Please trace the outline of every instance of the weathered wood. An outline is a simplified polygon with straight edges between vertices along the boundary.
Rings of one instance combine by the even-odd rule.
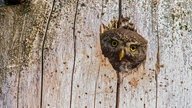
[[[41,48],[46,27],[51,7],[51,3],[47,2],[39,1],[31,1],[30,5],[26,4],[22,5],[2,7],[0,9],[0,62],[1,84],[1,90],[0,107],[3,108],[17,108],[17,107],[21,108],[23,107],[36,108],[40,107],[41,85]]]
[[[156,104],[156,88],[155,73],[155,69],[157,54],[157,37],[154,30],[155,28],[154,24],[155,25],[157,23],[154,23],[153,19],[155,16],[153,12],[154,7],[152,7],[153,3],[152,1],[146,0],[134,1],[126,0],[128,1],[123,1],[122,6],[123,10],[122,10],[124,18],[125,17],[130,17],[130,21],[134,24],[135,24],[135,29],[136,27],[138,33],[140,34],[148,40],[148,51],[146,63],[137,70],[132,73],[128,75],[123,76],[120,94],[120,108],[132,107],[137,108],[155,108]]]
[[[124,17],[130,17],[131,21],[135,24],[137,31],[148,40],[148,51],[146,63],[134,71],[127,74],[120,74],[121,78],[120,91],[120,101],[116,102],[117,75],[109,62],[101,53],[99,38],[101,24],[108,25],[113,20],[118,18],[119,14],[118,0],[63,0],[47,1],[33,0],[29,3],[15,6],[0,7],[0,86],[0,108],[20,108],[24,107],[34,108],[45,107],[56,108],[115,108],[117,102],[120,108],[126,108],[130,107],[137,108],[148,108],[191,107],[192,95],[191,84],[192,60],[192,44],[191,40],[192,12],[191,8],[192,2],[188,0],[182,2],[178,0],[174,1],[152,0],[153,1],[145,0],[134,1],[132,0],[122,0],[122,11]]]
[[[107,67],[105,61],[101,65],[102,58],[99,39],[99,35],[101,11],[102,2],[95,2],[79,1],[77,5],[77,1],[72,2],[63,3],[66,8],[63,8],[63,13],[56,17],[56,19],[63,19],[63,21],[57,20],[52,21],[49,25],[54,25],[49,28],[47,40],[45,49],[52,49],[46,51],[45,62],[45,78],[44,97],[43,106],[57,107],[61,107],[65,105],[67,107],[96,107],[115,107],[116,92],[115,94],[116,86],[116,74],[109,63],[110,69],[105,68]],[[51,35],[53,34],[61,34],[59,35]],[[60,86],[61,83],[64,86]],[[55,29],[55,24],[57,26]]]
[[[47,33],[47,37],[45,41],[44,54],[44,63],[43,92],[43,108],[47,107],[54,108],[61,108],[64,106],[67,108],[69,108],[71,103],[71,94],[72,90],[70,89],[74,86],[71,85],[73,80],[72,81],[72,76],[74,73],[74,56],[75,58],[74,51],[74,42],[76,42],[74,34],[75,24],[74,25],[74,20],[76,16],[76,10],[77,2],[76,0],[72,0],[70,1],[55,1],[54,5],[53,6],[53,10],[51,15],[50,22]]]
[[[162,67],[159,72],[158,79],[158,106],[159,108],[163,108],[167,107],[168,108],[172,107],[183,108],[188,108],[192,106],[192,91],[191,87],[192,83],[192,42],[192,9],[192,2],[189,0],[182,1],[178,0],[174,1],[169,1],[165,2],[162,0],[159,1],[158,10],[158,27],[159,45],[160,65],[162,65]]]
[[[95,89],[96,96],[95,97],[95,103],[94,108],[114,108],[116,105],[116,100],[117,76],[115,71],[112,67],[108,60],[104,58],[102,54],[101,55],[100,42],[98,42],[97,46],[97,50],[99,54],[99,58],[98,56],[100,67],[100,68],[98,72],[98,78],[96,84],[97,82],[97,85]],[[100,18],[100,22],[98,26],[99,28],[102,24],[106,25],[110,23],[110,21],[114,20],[114,18],[118,18],[118,1],[116,0],[112,0],[114,1],[102,1],[101,3],[100,14],[99,12]]]

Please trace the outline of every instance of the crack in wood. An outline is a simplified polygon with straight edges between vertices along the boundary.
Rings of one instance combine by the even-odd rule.
[[[119,28],[121,24],[122,20],[122,2],[123,1],[119,0],[119,15],[117,28]]]
[[[119,103],[120,105],[120,86],[121,82],[120,77],[120,73],[117,73],[117,82],[116,95],[116,108],[120,108]]]
[[[157,108],[158,104],[158,74],[160,70],[160,57],[159,53],[160,49],[160,45],[159,38],[160,38],[158,34],[158,22],[157,18],[158,20],[157,16],[158,18],[157,12],[158,8],[157,4],[158,6],[158,1],[156,0],[152,0],[151,6],[152,4],[151,8],[152,6],[152,17],[155,18],[156,22],[155,20],[152,24],[157,24],[155,25],[156,26],[152,25],[152,28],[156,28],[157,34],[156,33],[157,39],[157,51],[156,60],[157,58],[155,69],[156,67],[155,72],[156,89],[156,95],[155,104],[155,108]]]
[[[95,85],[94,98],[94,108],[96,108],[96,98],[97,94],[96,96],[97,92],[96,94],[97,88],[98,80],[100,73],[100,64],[99,67],[98,72],[96,80]]]
[[[156,69],[155,73],[156,87],[156,101],[155,108],[157,108],[157,105],[158,101],[157,103],[158,97],[158,74],[160,71],[160,57],[159,53],[160,49],[159,48],[160,46],[158,33],[157,31],[157,39],[158,43],[157,54]],[[158,28],[157,26],[157,30],[158,32]]]
[[[50,23],[51,17],[55,3],[55,0],[53,0],[52,7],[49,15],[48,18],[47,22],[48,20],[45,30],[45,32],[42,45],[42,62],[41,66],[42,64],[41,70],[42,68],[41,73],[41,84],[40,88],[41,86],[40,91],[41,89],[40,94],[41,92],[40,101],[40,108],[42,108],[43,102],[43,87],[44,81],[43,83],[44,76],[43,78],[44,72],[44,56],[45,42],[47,38],[47,36],[48,28]]]
[[[74,19],[73,30],[73,34],[74,48],[74,58],[73,63],[74,61],[73,66],[71,80],[71,85],[70,98],[70,108],[72,107],[72,102],[73,88],[73,81],[75,69],[76,61],[76,33],[75,35],[76,29],[75,31],[76,26],[77,12],[78,10],[79,0],[77,0],[75,14]]]
[[[117,82],[116,95],[116,108],[117,108],[121,107],[119,106],[120,102],[120,73],[117,72]],[[122,2],[123,1],[119,0],[119,15],[117,28],[119,28],[121,24],[122,20]]]

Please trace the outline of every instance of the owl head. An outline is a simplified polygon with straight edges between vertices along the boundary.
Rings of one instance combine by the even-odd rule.
[[[134,68],[135,68],[144,61],[145,61],[146,57],[147,45],[147,40],[145,39],[140,35],[136,32],[123,28],[119,28],[115,29],[109,30],[101,34],[100,39],[101,47],[103,55],[108,58],[114,69],[119,72],[123,72],[128,71]]]

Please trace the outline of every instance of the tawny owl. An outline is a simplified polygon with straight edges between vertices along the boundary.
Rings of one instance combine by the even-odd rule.
[[[108,58],[114,69],[119,72],[123,72],[128,71],[134,68],[135,68],[146,59],[147,44],[147,40],[145,39],[140,35],[136,32],[131,30],[126,29],[122,27],[122,28],[113,29],[102,33],[100,39],[102,52],[104,56]]]

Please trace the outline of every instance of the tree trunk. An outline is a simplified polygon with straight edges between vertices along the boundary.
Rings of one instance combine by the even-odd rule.
[[[129,0],[122,0],[122,13],[124,17],[129,17],[136,27],[139,34],[140,34],[148,40],[148,50],[146,63],[133,73],[125,75],[120,73],[121,78],[119,89],[119,98],[117,101],[117,74],[107,59],[103,57],[100,46],[100,26],[108,24],[119,16],[119,8],[118,6],[119,0],[65,0],[53,0],[49,1],[35,0],[31,0],[30,2],[18,5],[0,7],[0,108],[84,108],[115,108],[117,103],[120,108],[165,108],[180,107],[188,108],[192,106],[192,91],[191,87],[192,83],[192,29],[192,2],[189,0],[182,1],[178,0],[171,1],[157,0],[141,0],[137,1]]]

